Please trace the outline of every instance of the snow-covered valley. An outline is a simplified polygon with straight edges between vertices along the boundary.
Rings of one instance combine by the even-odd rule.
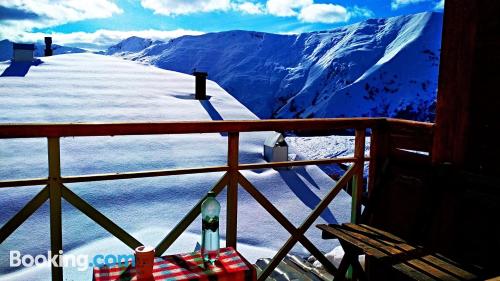
[[[41,64],[32,66],[24,77],[6,76],[0,78],[0,123],[9,123],[156,121],[173,120],[212,120],[214,111],[224,120],[239,119],[258,119],[254,114],[214,82],[208,80],[207,89],[211,99],[205,103],[192,99],[194,77],[112,57],[86,53],[61,55],[43,58]],[[220,172],[207,174],[113,181],[68,184],[69,188],[143,243],[155,246],[221,176]],[[227,138],[219,134],[189,135],[68,138],[61,139],[62,175],[72,175],[220,165],[226,162]],[[336,182],[316,166],[284,170],[264,170],[243,172],[245,176],[296,225],[300,224],[310,211]],[[0,246],[0,280],[48,280],[50,275],[50,267],[22,269],[9,267],[9,250],[15,249],[27,254],[45,254],[50,247],[48,203],[46,203]],[[270,257],[289,238],[289,234],[245,192],[239,194],[238,238],[240,251],[252,261],[261,257]],[[69,204],[63,200],[63,242],[65,253],[94,255],[99,254],[125,254],[131,252],[128,248]],[[5,139],[0,141],[0,180],[47,177],[47,141],[43,139]],[[0,188],[0,206],[4,206],[0,219],[2,225],[24,206],[42,187]],[[240,140],[240,161],[244,163],[262,162],[263,143],[269,132],[242,133]],[[316,222],[347,222],[350,214],[350,196],[342,191]],[[196,221],[168,252],[185,252],[193,250],[200,234],[200,220]],[[320,232],[313,227],[306,235],[325,252],[333,248],[331,241],[322,240]],[[74,268],[65,268],[66,280],[90,280],[90,271],[81,272]],[[222,205],[221,230],[224,239],[225,223],[225,193],[219,195]],[[10,66],[9,62],[0,63],[0,73]],[[294,248],[295,253],[304,254],[304,249],[300,246]],[[302,154],[292,149],[291,153]]]

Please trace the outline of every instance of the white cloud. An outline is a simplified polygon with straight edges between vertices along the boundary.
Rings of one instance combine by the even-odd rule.
[[[201,12],[226,11],[231,8],[231,0],[141,0],[141,5],[145,8],[151,9],[157,14],[168,15],[166,16],[175,15],[182,15]]]
[[[1,4],[4,8],[19,10],[32,13],[38,16],[36,19],[30,19],[22,20],[25,26],[32,27],[43,27],[56,25],[88,19],[105,18],[110,17],[114,14],[118,14],[123,12],[113,1],[107,0],[88,0],[84,1],[74,0],[51,0],[2,0]],[[7,20],[6,22],[2,21],[2,24],[14,24],[13,21]]]
[[[345,22],[349,20],[349,14],[346,8],[342,6],[333,4],[311,4],[301,9],[298,19],[302,21],[311,23],[313,22],[330,23]]]
[[[433,2],[435,3],[434,8],[436,10],[443,10],[444,8],[444,0],[392,0],[391,4],[391,8],[394,10],[396,10],[402,7],[407,5],[420,3],[425,2]]]
[[[134,31],[119,31],[102,29],[91,33],[85,32],[61,33],[47,33],[35,32],[37,33],[27,32],[12,38],[6,38],[13,41],[26,42],[34,42],[42,40],[46,36],[52,36],[55,44],[81,47],[88,48],[95,50],[102,50],[122,40],[132,36],[136,36],[146,38],[157,40],[166,40],[179,37],[185,35],[199,35],[204,33],[199,31],[179,29],[166,31],[153,29]]]
[[[354,6],[348,9],[349,17],[352,18],[358,18],[356,17],[365,18],[372,18],[375,16],[374,12],[367,8],[356,6]]]
[[[391,8],[394,10],[396,10],[403,6],[407,6],[406,5],[419,3],[428,1],[430,0],[392,0],[391,4]]]
[[[114,14],[118,14],[123,12],[113,1],[107,0],[88,0],[84,1],[74,0],[55,0],[51,1],[47,0],[2,0],[1,4],[4,8],[22,12],[31,15],[30,17],[12,19],[8,19],[0,21],[0,33],[2,38],[16,38],[29,31],[35,28],[44,28],[87,19],[105,18],[110,17]]]
[[[308,6],[313,5],[313,0],[267,0],[266,7],[269,14],[282,17],[296,16],[299,15],[300,9]]]
[[[261,3],[243,2],[241,3],[236,3],[232,4],[232,8],[237,11],[239,11],[243,13],[254,15],[262,14],[266,13],[265,7]]]
[[[310,23],[330,23],[346,22],[353,18],[358,18],[365,17],[363,18],[373,17],[374,13],[370,10],[363,7],[355,6],[347,8],[341,5],[333,4],[322,4],[316,3],[312,0],[268,0],[266,6],[268,13],[275,16],[286,17],[296,16],[300,21]]]

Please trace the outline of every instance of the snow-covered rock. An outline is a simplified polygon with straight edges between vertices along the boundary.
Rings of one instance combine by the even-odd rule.
[[[13,46],[12,48],[13,43],[7,39],[5,39],[0,41],[0,61],[5,61],[11,59],[13,54]],[[86,50],[74,47],[60,46],[62,45],[52,44],[53,55],[65,54],[72,53],[80,53],[87,52]],[[35,48],[34,57],[44,57],[45,43],[36,42],[35,44]]]
[[[331,251],[326,254],[325,255],[328,260],[338,268],[339,267],[340,263],[343,258],[345,254],[344,250],[341,246],[337,246]],[[359,254],[358,259],[360,263],[363,268],[365,267],[365,255],[360,255]],[[323,268],[323,266],[318,260],[314,261],[313,266],[317,268]]]
[[[206,34],[197,36],[185,36],[168,41],[149,44],[144,38],[141,42],[146,47],[133,52],[116,52],[113,46],[109,53],[155,65],[161,68],[190,74],[195,69],[208,72],[210,77],[261,118],[288,118],[370,116],[382,116],[401,117],[419,120],[433,120],[434,116],[441,39],[442,13],[429,12],[384,19],[371,19],[355,24],[326,31],[289,35],[283,35],[246,31],[232,31]]]

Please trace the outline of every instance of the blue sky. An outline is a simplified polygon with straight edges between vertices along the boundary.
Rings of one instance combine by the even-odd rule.
[[[276,33],[297,33],[329,29],[361,21],[367,18],[383,18],[406,14],[442,10],[443,0],[337,0],[333,1],[323,0],[115,0],[56,0],[52,1],[42,0],[0,0],[0,39],[7,39],[19,41],[38,41],[45,35],[52,35],[56,43],[101,49],[127,37],[134,35],[159,39],[166,39],[186,34],[197,34],[236,29],[251,30]]]

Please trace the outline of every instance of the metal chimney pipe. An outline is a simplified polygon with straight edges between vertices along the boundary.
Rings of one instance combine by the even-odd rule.
[[[52,37],[45,37],[45,56],[51,56],[53,55],[53,51],[51,46],[52,44]]]
[[[206,78],[209,74],[206,72],[202,72],[194,71],[193,74],[195,77],[195,99],[200,100],[205,100],[207,99],[206,90]]]

